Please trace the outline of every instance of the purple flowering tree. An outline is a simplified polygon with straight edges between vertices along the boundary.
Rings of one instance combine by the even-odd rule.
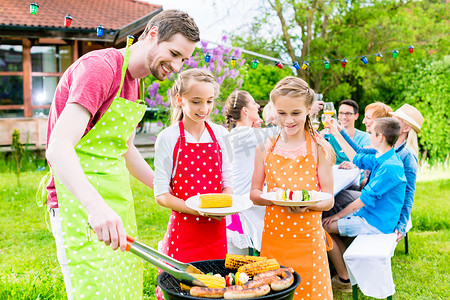
[[[245,59],[242,58],[240,49],[214,44],[212,48],[207,42],[201,41],[201,47],[196,49],[192,57],[187,60],[182,70],[194,68],[200,68],[209,70],[214,76],[216,80],[220,85],[220,93],[215,102],[215,107],[210,115],[213,122],[220,124],[225,124],[225,119],[223,113],[224,104],[228,96],[235,90],[241,88],[245,77],[248,71],[248,67],[245,63]],[[152,76],[145,77],[145,85],[148,87],[145,95],[145,99],[149,107],[155,112],[154,117],[164,127],[170,125],[170,89],[178,75],[174,73],[169,76],[168,80],[162,82],[157,80]],[[210,62],[205,62],[205,56],[208,52],[211,56]],[[231,67],[231,59],[233,55],[236,59],[236,65]],[[222,39],[223,44],[227,42],[227,38],[225,35]]]

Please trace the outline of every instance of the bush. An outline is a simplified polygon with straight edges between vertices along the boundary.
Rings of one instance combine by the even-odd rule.
[[[419,146],[422,153],[422,158],[429,157],[434,161],[439,160],[444,160],[450,151],[450,145],[448,142],[450,134],[450,88],[448,83],[450,82],[450,56],[446,56],[438,60],[428,60],[420,61],[399,73],[393,78],[393,82],[397,85],[397,96],[392,106],[395,110],[405,103],[411,104],[419,110],[426,119],[421,129],[422,133],[417,136],[419,136]]]

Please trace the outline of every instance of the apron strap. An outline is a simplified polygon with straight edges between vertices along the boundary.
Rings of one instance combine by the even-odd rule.
[[[311,137],[308,131],[306,129],[305,131],[305,136],[307,147],[307,153],[311,153],[312,155],[311,139]]]
[[[50,170],[41,180],[39,184],[39,186],[36,193],[36,204],[40,207],[42,207],[47,201],[47,190],[46,188],[49,183],[51,179],[51,176],[52,174]]]
[[[144,99],[145,87],[145,83],[143,78],[141,78],[140,81],[140,99],[141,103],[145,103]]]
[[[327,232],[326,230],[322,229],[324,233],[325,236],[324,236],[326,247],[326,251],[331,251],[329,250],[333,249],[333,241],[331,237]]]
[[[221,148],[212,129],[208,123],[208,122],[205,121],[205,124],[207,129],[209,133],[211,138],[216,146],[217,154],[219,162],[220,173],[222,173],[222,164],[223,164],[221,152]]]
[[[130,55],[130,49],[128,45],[125,50],[124,61],[122,66],[122,70],[121,81],[119,89],[116,95],[116,97],[120,97],[121,92],[123,85],[126,73],[128,66],[129,59]],[[141,93],[141,97],[143,97],[143,93]]]
[[[281,132],[279,133],[278,134],[276,138],[272,143],[271,148],[270,147],[269,152],[272,152],[281,134]]]
[[[171,187],[172,185],[172,179],[174,178],[176,170],[176,168],[179,156],[179,151],[181,147],[181,144],[186,142],[185,141],[184,126],[182,120],[180,120],[178,126],[179,124],[179,130],[180,134],[177,140],[177,142],[174,148],[173,155],[173,162],[171,178]]]
[[[208,131],[210,135],[210,136],[214,143],[218,143],[214,133],[212,129],[208,123],[209,122],[205,122],[206,128]]]

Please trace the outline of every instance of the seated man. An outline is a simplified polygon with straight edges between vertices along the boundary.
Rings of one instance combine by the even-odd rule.
[[[338,119],[340,123],[343,127],[345,131],[352,139],[356,143],[361,147],[365,147],[370,146],[370,141],[369,134],[355,128],[355,123],[359,116],[358,110],[359,108],[358,104],[353,100],[345,100],[340,102],[338,110]],[[329,141],[333,148],[336,154],[336,164],[340,166],[340,168],[349,168],[356,167],[351,163],[346,155],[335,138],[331,136]]]
[[[401,124],[394,118],[382,118],[376,120],[373,124],[370,138],[372,147],[377,150],[377,154],[357,154],[349,145],[344,145],[344,150],[348,157],[361,169],[367,169],[371,171],[371,180],[363,189],[360,198],[351,203],[344,209],[335,215],[324,219],[323,224],[328,233],[335,234],[333,239],[335,247],[327,253],[336,268],[337,274],[332,280],[333,288],[342,291],[351,292],[351,286],[343,258],[345,247],[338,235],[352,237],[362,234],[370,234],[393,233],[399,221],[402,208],[405,201],[406,180],[403,163],[395,152],[394,146],[400,134]],[[331,126],[331,129],[337,131],[337,126]],[[339,139],[344,139],[339,135],[335,135]]]
[[[369,134],[355,128],[355,123],[359,116],[358,112],[359,106],[354,100],[345,100],[340,102],[338,110],[338,118],[346,133],[351,137],[353,141],[361,147],[365,147],[370,146],[370,141]],[[328,217],[337,213],[343,209],[349,204],[359,197],[359,192],[351,190],[344,190],[335,196],[335,202],[333,207],[331,210],[323,212],[323,218]],[[329,140],[336,154],[336,165],[343,169],[350,169],[357,168],[354,164],[350,162],[348,158],[340,146],[335,137],[331,136]],[[359,189],[359,182],[357,187],[355,185],[355,189]],[[361,174],[361,181],[363,178],[363,174]]]

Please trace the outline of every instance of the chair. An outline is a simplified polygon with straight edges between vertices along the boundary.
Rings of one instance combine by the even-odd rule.
[[[409,252],[408,234],[408,233],[411,228],[412,228],[412,224],[411,217],[410,217],[407,224],[406,229],[406,234],[404,238],[405,248],[405,254],[407,255]]]

